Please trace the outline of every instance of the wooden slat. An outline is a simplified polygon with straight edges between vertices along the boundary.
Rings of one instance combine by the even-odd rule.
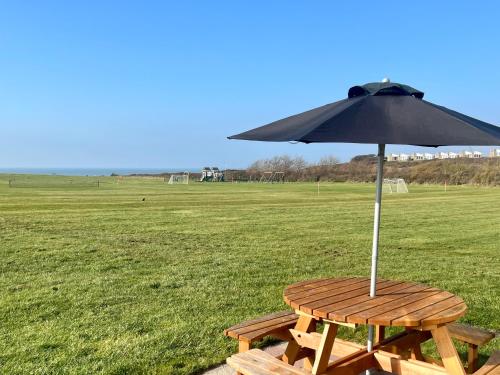
[[[336,357],[341,358],[352,354],[360,351],[361,350],[366,349],[366,347],[362,345],[348,341],[337,338],[335,338],[335,339],[331,354]]]
[[[427,318],[455,306],[459,305],[463,305],[463,301],[455,296],[442,301],[438,302],[426,307],[419,310],[392,320],[391,324],[399,326],[403,325],[406,326],[418,326],[423,325],[423,321],[425,320],[426,324],[433,324],[425,318]]]
[[[402,298],[407,296],[414,292],[423,291],[421,290],[429,289],[429,287],[424,285],[417,284],[405,289],[400,292],[396,292],[382,296],[377,296],[370,299],[365,302],[346,308],[330,313],[329,312],[328,318],[337,320],[341,321],[352,322],[349,318],[359,312],[384,304],[388,302]],[[388,323],[383,325],[389,325]]]
[[[323,286],[328,286],[326,285],[334,284],[348,280],[352,280],[357,278],[349,277],[343,277],[339,278],[332,278],[322,279],[316,280],[311,283],[305,283],[301,285],[295,286],[297,285],[292,285],[286,288],[283,295],[288,295],[292,296],[303,292]]]
[[[338,284],[333,288],[325,289],[327,288],[319,288],[314,290],[307,294],[303,293],[299,298],[294,296],[293,300],[289,300],[289,304],[292,308],[299,309],[303,305],[337,295],[341,295],[349,292],[353,290],[361,289],[366,290],[369,286],[370,280],[360,280],[347,284],[342,285]]]
[[[252,349],[252,350],[232,356],[227,359],[228,364],[237,371],[243,374],[248,375],[304,375],[305,373],[302,369],[296,368],[285,363],[269,354],[257,349]]]
[[[254,350],[246,353],[245,360],[247,359],[257,361],[262,361],[266,362],[271,369],[278,370],[281,374],[281,371],[285,370],[285,373],[300,375],[304,375],[304,370],[291,366],[269,354],[262,351],[258,351]]]
[[[400,308],[407,308],[411,311],[417,310],[419,307],[410,307],[419,303],[423,304],[431,298],[439,298],[435,296],[441,293],[445,293],[452,297],[451,293],[445,292],[440,292],[440,290],[435,288],[430,288],[415,293],[410,293],[405,297],[399,298],[366,310],[356,313],[356,316],[348,320],[350,320],[362,324],[366,324],[369,320],[371,324],[384,325],[391,321],[386,319],[386,316],[392,312],[392,310]],[[440,300],[443,297],[439,297]]]
[[[345,287],[349,285],[357,284],[363,282],[365,282],[369,279],[363,278],[350,278],[348,279],[344,279],[339,281],[335,280],[331,280],[328,284],[319,286],[310,287],[301,291],[292,293],[285,291],[284,295],[284,299],[287,304],[295,303],[298,300],[310,297],[317,294],[337,290],[338,288]]]
[[[500,351],[496,350],[498,351],[493,352],[490,357],[487,361],[479,370],[474,373],[474,375],[499,375],[500,373]]]
[[[239,336],[253,331],[262,329],[263,328],[267,328],[279,325],[283,323],[292,322],[296,321],[299,318],[295,315],[287,315],[279,317],[268,320],[265,320],[258,323],[255,323],[251,325],[247,325],[237,329],[232,332],[236,333]]]
[[[270,314],[254,319],[245,321],[233,326],[228,328],[224,330],[224,335],[232,337],[237,338],[237,334],[234,334],[234,332],[241,328],[267,321],[277,318],[288,316],[292,316],[299,317],[292,311],[283,311]]]
[[[348,298],[344,300],[319,307],[314,308],[313,314],[323,318],[327,318],[329,314],[337,310],[356,305],[362,303],[371,299],[369,295],[369,290],[365,291],[367,292],[359,296],[352,298]],[[380,297],[395,291],[399,291],[403,289],[408,288],[413,285],[409,285],[400,283],[397,283],[388,287],[384,287],[379,289]],[[338,298],[340,299],[343,297],[339,296]]]
[[[388,352],[395,353],[404,353],[418,345],[428,340],[432,337],[430,331],[406,331],[394,336],[384,340],[379,344],[375,345],[375,348]]]
[[[321,342],[322,335],[316,332],[306,333],[293,329],[290,330],[290,331],[295,340],[303,347],[312,349],[317,350]],[[336,338],[335,339],[331,353],[334,357],[343,357],[359,351],[366,348],[365,346],[356,343]]]
[[[378,310],[377,309],[367,310],[357,315],[357,318],[367,318],[366,322],[370,324],[380,325],[387,325],[391,324],[392,320],[399,318],[403,316],[421,309],[437,302],[453,297],[453,294],[446,292],[442,292],[438,289],[432,288],[380,306]]]
[[[294,300],[305,297],[320,293],[327,292],[342,287],[349,285],[357,284],[368,280],[367,278],[353,277],[351,278],[347,278],[339,280],[337,279],[329,280],[327,284],[307,288],[307,289],[292,293],[283,293],[292,300]]]
[[[303,280],[287,286],[285,290],[292,290],[305,285],[309,285],[325,280],[330,280],[335,278],[326,278],[328,279],[322,278],[318,278],[316,279],[311,279]]]
[[[427,317],[423,319],[421,323],[424,326],[437,325],[447,323],[451,321],[457,321],[460,317],[464,316],[467,310],[467,307],[463,301],[462,302],[454,306],[433,315]]]
[[[356,353],[343,359],[338,361],[334,361],[328,368],[324,374],[331,375],[354,375],[361,374],[364,370],[375,367],[377,363],[374,357],[374,352],[361,351],[360,353]]]
[[[480,328],[469,326],[463,324],[457,323],[451,323],[447,325],[450,335],[454,338],[463,342],[472,344],[477,345],[483,345],[487,343],[495,337],[495,334],[486,330]]]
[[[374,356],[378,364],[380,369],[396,375],[448,375],[447,371],[443,368],[425,362],[412,360],[404,360],[400,356],[385,352],[380,351],[375,353]]]
[[[259,339],[268,335],[273,335],[273,331],[286,330],[295,326],[296,322],[294,319],[290,321],[285,322],[269,327],[265,327],[261,329],[245,333],[240,335],[239,338],[240,339],[244,338],[250,341],[254,341]]]
[[[327,306],[330,306],[343,301],[358,297],[363,297],[369,298],[370,289],[370,285],[366,284],[363,288],[355,289],[351,291],[329,297],[322,298],[321,300],[310,302],[305,306],[301,307],[302,311],[309,314],[321,314],[325,310],[327,310]],[[382,291],[389,287],[403,283],[400,281],[382,281],[377,283],[377,290]],[[328,316],[325,314],[321,318],[325,318]],[[361,301],[364,298],[360,298]],[[353,302],[354,305],[357,302]]]
[[[233,356],[227,358],[226,361],[227,364],[236,371],[236,374],[241,375],[274,375],[263,369],[257,365],[244,361],[238,357]]]

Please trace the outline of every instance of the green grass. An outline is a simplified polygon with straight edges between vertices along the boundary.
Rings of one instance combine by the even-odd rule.
[[[135,373],[184,374],[195,373],[221,362],[236,349],[236,343],[222,336],[225,327],[249,318],[284,308],[282,293],[285,286],[298,280],[325,276],[368,275],[370,264],[374,186],[367,184],[323,184],[318,197],[314,184],[265,185],[261,184],[213,184],[167,185],[158,180],[126,179],[118,184],[114,178],[101,178],[101,188],[83,182],[70,185],[53,177],[33,176],[21,187],[8,187],[9,175],[0,177],[0,291],[0,371],[8,374],[99,373],[116,374]],[[379,277],[423,282],[459,294],[466,302],[470,309],[462,321],[497,331],[500,327],[500,188],[448,187],[447,193],[439,186],[410,186],[410,195],[384,195],[381,230]],[[342,335],[363,342],[366,333],[363,328],[354,332],[342,330]],[[495,340],[480,351],[484,359],[500,342]]]

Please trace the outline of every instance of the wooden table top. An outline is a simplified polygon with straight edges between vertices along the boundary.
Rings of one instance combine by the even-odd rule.
[[[376,297],[369,298],[370,278],[348,277],[302,281],[288,286],[284,292],[284,301],[293,308],[316,317],[340,322],[389,326],[429,326],[453,322],[465,314],[467,308],[463,300],[451,293],[429,286],[412,282],[384,280],[377,280]]]

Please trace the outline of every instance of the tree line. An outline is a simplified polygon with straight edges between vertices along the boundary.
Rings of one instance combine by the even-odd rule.
[[[302,156],[281,155],[255,161],[243,172],[247,180],[259,180],[265,172],[284,172],[285,180],[290,182],[299,181],[369,182],[374,182],[376,178],[376,155],[360,155],[353,158],[348,163],[340,163],[339,159],[332,155],[326,156],[314,163],[307,162]],[[384,178],[403,178],[407,183],[465,184],[500,185],[500,158],[468,159],[460,158],[458,159],[451,159],[401,162],[393,161],[385,163]]]

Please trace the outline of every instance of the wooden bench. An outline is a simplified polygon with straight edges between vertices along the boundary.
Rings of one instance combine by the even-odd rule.
[[[225,330],[224,334],[229,337],[236,338],[239,342],[239,352],[244,352],[252,349],[252,344],[261,340],[266,336],[270,336],[280,340],[290,341],[292,336],[289,330],[294,328],[298,319],[298,315],[291,311],[282,311],[240,323]],[[487,343],[495,337],[494,334],[486,330],[458,323],[453,323],[448,325],[448,329],[451,337],[468,345],[467,373],[471,374],[477,370],[478,362],[478,347]],[[383,327],[380,336],[383,337]]]
[[[229,337],[236,338],[239,342],[239,352],[244,352],[250,350],[253,343],[262,340],[265,336],[270,336],[280,340],[289,341],[292,339],[289,329],[294,328],[298,319],[298,315],[291,311],[283,311],[264,316],[259,318],[243,322],[224,330],[224,334]]]
[[[311,374],[311,373],[288,364],[261,350],[257,349],[251,349],[247,351],[233,355],[226,360],[227,364],[241,374],[246,375],[273,375],[277,374],[284,375],[302,375]]]
[[[495,337],[495,334],[483,329],[458,323],[452,323],[447,325],[450,336],[459,341],[468,345],[467,369],[467,373],[470,374],[477,370],[478,364],[478,347],[487,343]],[[377,327],[377,337],[376,341],[378,341],[384,337],[384,327]],[[433,362],[440,363],[440,361],[428,359]]]
[[[500,351],[494,351],[488,360],[478,371],[474,372],[474,375],[499,375],[500,373]]]
[[[478,347],[487,343],[492,340],[495,336],[494,334],[486,330],[458,323],[452,323],[447,326],[451,337],[468,345],[467,373],[472,374],[477,369],[478,361]]]
[[[415,360],[402,360],[400,356],[385,352],[376,351],[376,352],[361,354],[340,365],[336,370],[327,370],[328,373],[343,374],[353,374],[358,373],[361,367],[356,366],[356,362],[380,369],[398,375],[413,375],[417,374],[436,375],[447,375],[446,370],[442,367]],[[258,349],[251,349],[251,350],[233,355],[226,360],[227,364],[238,372],[244,375],[310,375],[310,371],[292,366]],[[477,371],[472,375],[496,375],[500,374],[500,351],[496,351],[491,356],[487,362]],[[351,371],[346,367],[348,363],[352,363]]]

